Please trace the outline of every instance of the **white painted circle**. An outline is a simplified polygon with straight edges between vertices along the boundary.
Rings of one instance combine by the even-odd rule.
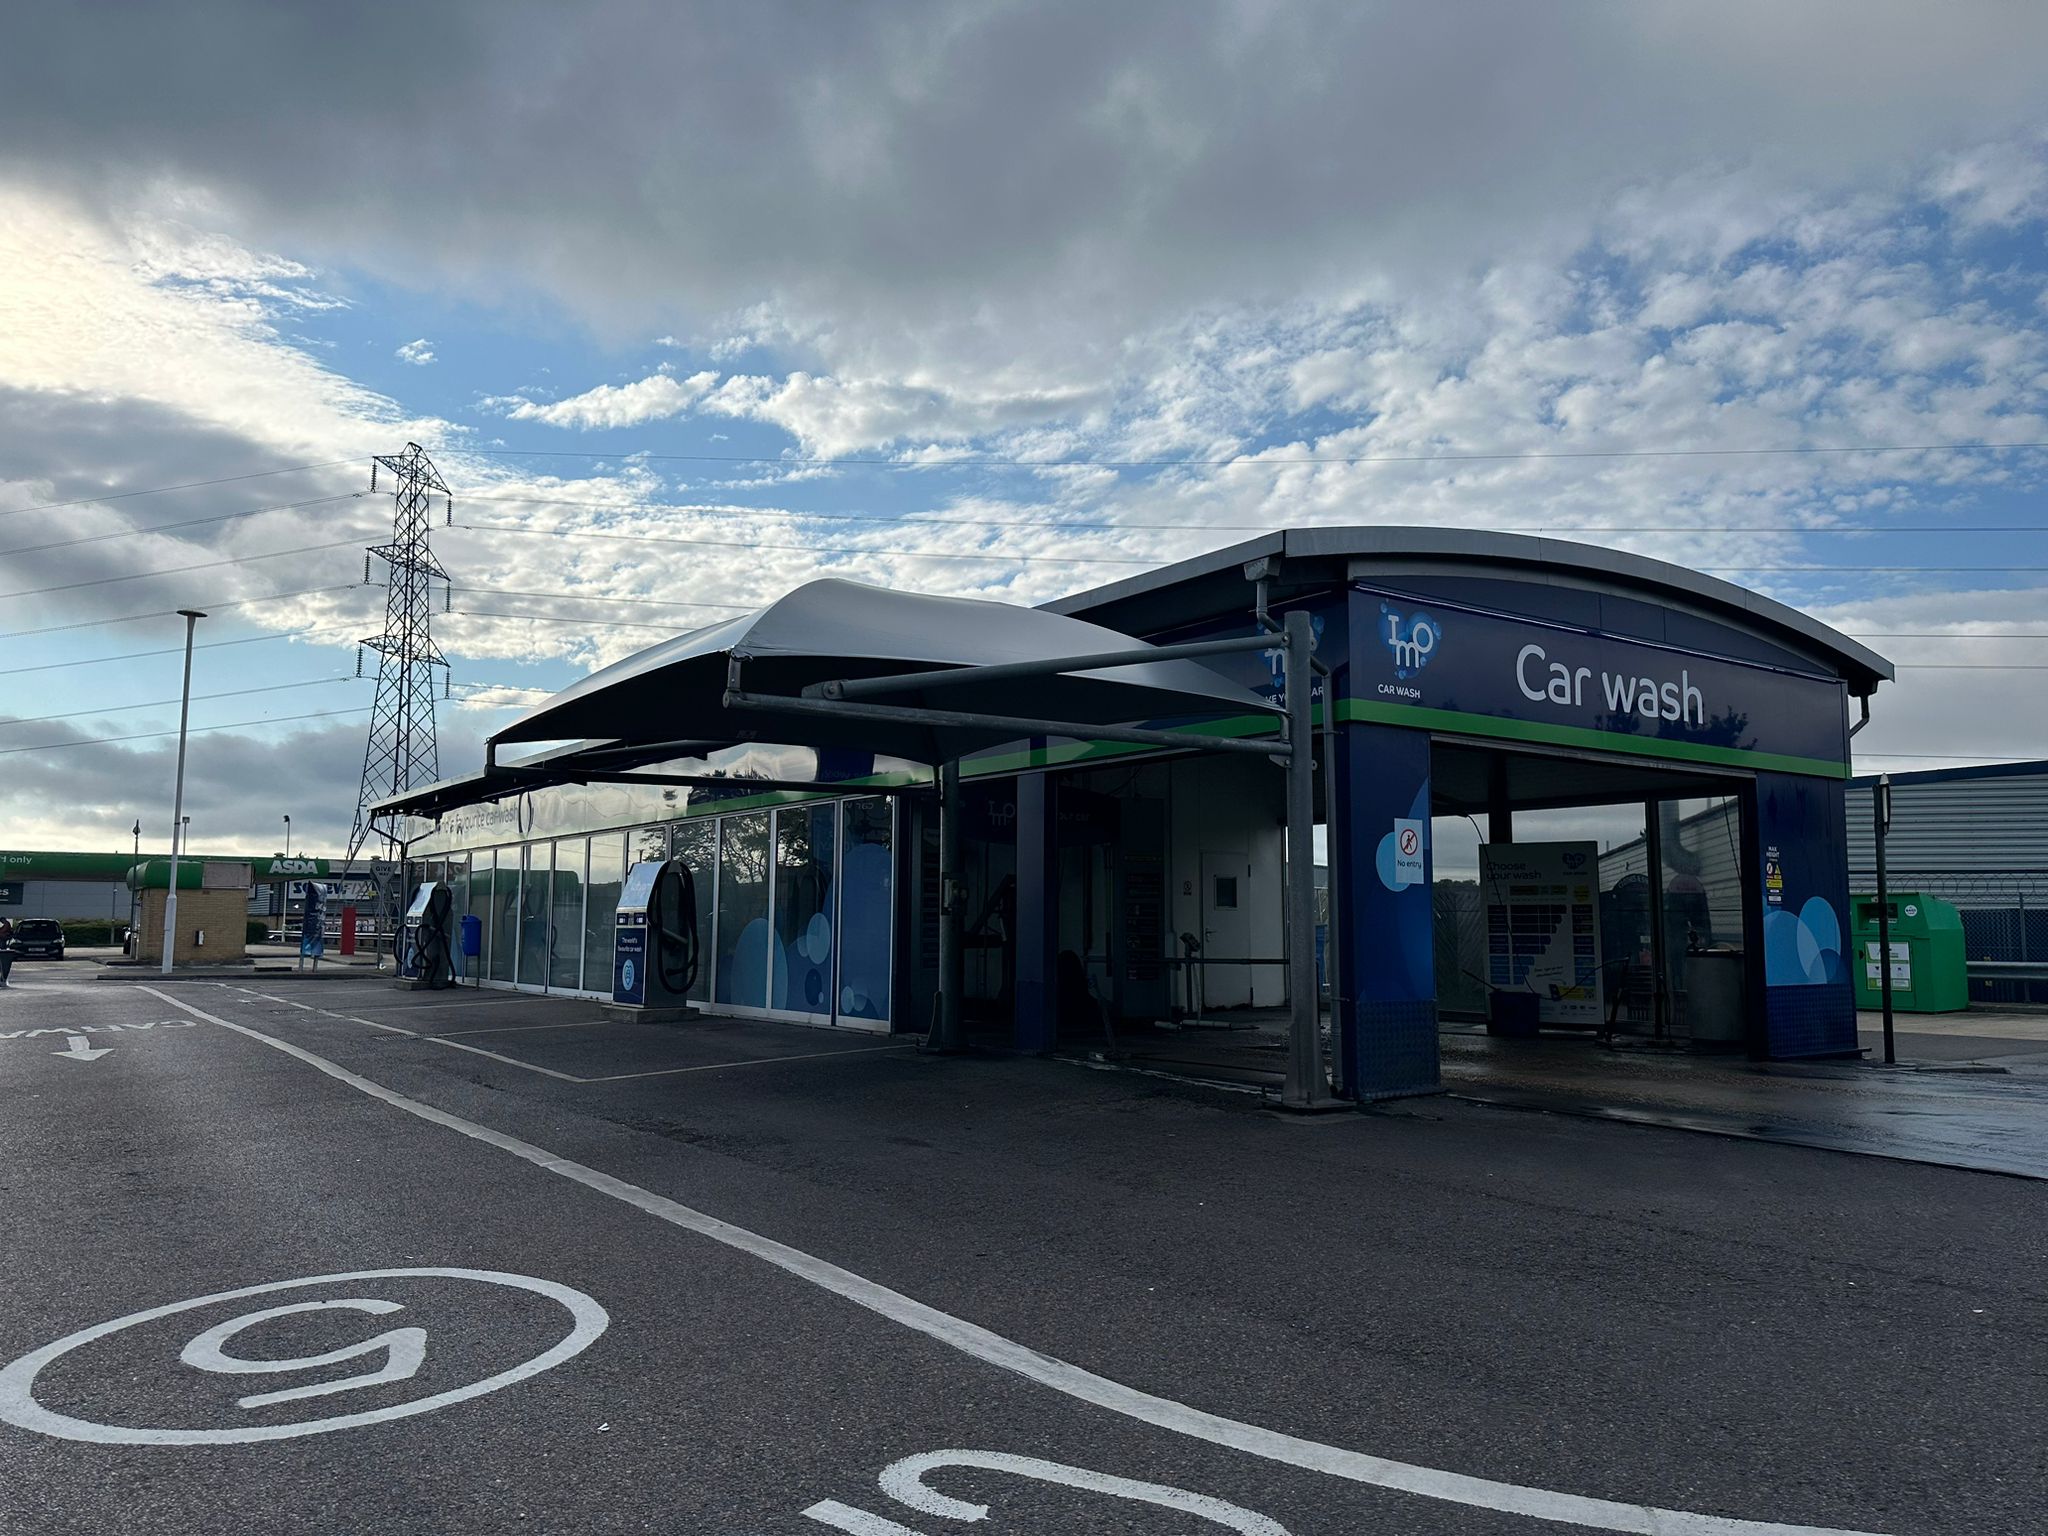
[[[587,1294],[556,1282],[504,1272],[458,1268],[399,1268],[331,1274],[255,1285],[147,1309],[76,1332],[17,1359],[0,1370],[0,1421],[59,1438],[107,1444],[186,1445],[246,1443],[301,1437],[417,1415],[491,1392],[550,1369],[581,1353],[605,1331],[610,1319],[603,1307]],[[34,1379],[44,1367],[73,1350],[120,1331],[175,1314],[235,1300],[322,1285],[372,1280],[418,1278],[458,1279],[508,1287],[548,1297],[566,1308],[574,1322],[568,1334],[542,1353],[484,1379],[406,1403],[296,1423],[213,1429],[158,1429],[102,1424],[61,1414],[42,1406],[33,1396]]]

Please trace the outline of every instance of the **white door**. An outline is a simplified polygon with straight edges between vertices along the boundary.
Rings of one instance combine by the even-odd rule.
[[[1251,895],[1250,864],[1245,853],[1204,851],[1200,855],[1201,890],[1202,954],[1230,962],[1249,958],[1249,914]],[[1252,968],[1241,963],[1208,963],[1204,968],[1204,1010],[1247,1005],[1252,1001]]]

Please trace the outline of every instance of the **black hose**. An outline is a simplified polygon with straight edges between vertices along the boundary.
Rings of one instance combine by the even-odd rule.
[[[650,941],[663,985],[671,996],[684,997],[695,983],[700,946],[697,924],[693,874],[688,864],[679,859],[668,861],[651,894],[649,918]],[[672,899],[679,909],[673,916],[665,909]]]

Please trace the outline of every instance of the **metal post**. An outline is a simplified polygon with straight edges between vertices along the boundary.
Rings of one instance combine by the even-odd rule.
[[[1286,703],[1290,751],[1286,764],[1287,847],[1285,911],[1291,1034],[1282,1102],[1293,1108],[1312,1108],[1328,1102],[1320,1038],[1320,1010],[1314,966],[1313,823],[1313,739],[1310,664],[1312,633],[1310,614],[1302,608],[1287,613],[1283,630],[1286,653]]]
[[[129,883],[131,891],[131,912],[124,952],[130,954],[135,961],[140,962],[140,943],[137,931],[139,912],[139,888],[134,878],[134,869],[140,863],[139,852],[140,822],[138,818],[135,822],[132,831],[134,842]]]
[[[1351,1069],[1345,1058],[1340,950],[1342,911],[1340,896],[1339,862],[1342,855],[1339,831],[1335,673],[1324,668],[1325,687],[1321,733],[1323,776],[1323,803],[1326,849],[1326,933],[1324,968],[1330,999],[1331,1047],[1331,1078],[1340,1088],[1351,1079]]]
[[[1667,982],[1669,964],[1664,903],[1661,803],[1655,800],[1644,802],[1646,857],[1653,980],[1652,993],[1654,1039],[1666,1039],[1669,1021]]]
[[[172,970],[175,945],[179,860],[184,822],[182,807],[183,784],[185,771],[194,634],[197,620],[206,616],[202,611],[178,610],[179,616],[185,618],[187,628],[184,651],[183,676],[174,797],[173,833],[164,927],[161,973],[168,976]]]
[[[940,765],[938,805],[940,850],[939,928],[938,945],[940,1000],[938,1049],[957,1052],[964,1046],[962,991],[964,984],[964,957],[962,947],[962,886],[959,764],[956,759]]]
[[[1881,774],[1873,788],[1873,820],[1876,890],[1879,932],[1879,967],[1885,1065],[1895,1065],[1894,1015],[1890,942],[1890,906],[1886,870],[1886,843],[1891,812],[1891,788],[1888,774]]]

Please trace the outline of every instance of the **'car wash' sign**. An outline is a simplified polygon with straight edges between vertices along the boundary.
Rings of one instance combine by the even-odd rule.
[[[1441,603],[1361,587],[1355,590],[1353,672],[1346,706],[1349,717],[1509,739],[1800,773],[1845,776],[1848,762],[1846,690],[1840,679],[1810,675],[1523,617]]]

